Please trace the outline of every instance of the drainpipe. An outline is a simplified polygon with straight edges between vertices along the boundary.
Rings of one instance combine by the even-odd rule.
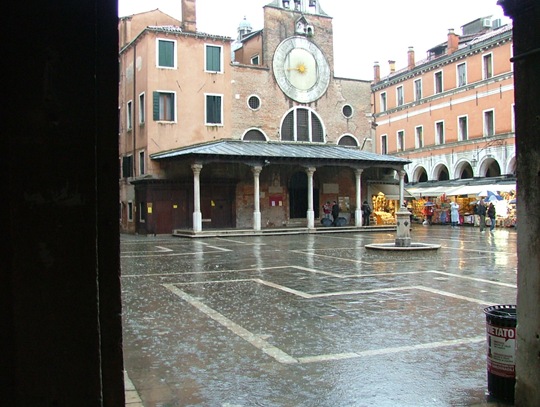
[[[136,128],[135,121],[136,101],[135,103],[136,97],[136,44],[134,44],[133,60],[133,88],[132,109],[131,116],[132,126],[131,130],[133,139],[133,154],[132,165],[133,177],[135,177],[136,171],[136,163],[135,165],[136,157]]]

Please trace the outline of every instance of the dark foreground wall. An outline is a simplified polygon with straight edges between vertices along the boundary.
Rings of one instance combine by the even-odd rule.
[[[1,141],[2,194],[0,280],[1,325],[0,404],[8,406],[120,406],[124,404],[118,240],[117,67],[117,1],[103,0],[85,1],[57,0],[46,1],[9,2],[4,5],[2,36],[3,99]]]
[[[518,257],[517,348],[515,403],[516,407],[527,407],[540,406],[540,97],[540,71],[540,2],[536,0],[500,0],[499,4],[503,6],[505,13],[513,19],[514,48],[513,53],[515,89],[518,213]]]

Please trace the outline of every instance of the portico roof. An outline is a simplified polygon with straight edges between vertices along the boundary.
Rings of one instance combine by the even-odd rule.
[[[160,160],[186,158],[199,159],[206,161],[232,161],[239,162],[268,161],[285,163],[292,161],[323,161],[329,164],[337,165],[378,166],[386,166],[401,167],[412,162],[403,158],[387,155],[383,155],[361,150],[357,148],[337,145],[293,142],[272,142],[248,141],[224,139],[207,143],[194,145],[149,155],[152,160]]]

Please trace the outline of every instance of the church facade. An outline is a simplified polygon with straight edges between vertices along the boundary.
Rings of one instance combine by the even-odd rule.
[[[339,203],[341,216],[351,225],[361,226],[360,202],[368,198],[368,182],[386,177],[396,183],[395,174],[401,174],[401,184],[407,159],[373,153],[370,82],[334,77],[332,19],[321,8],[320,2],[311,0],[273,1],[263,7],[264,27],[254,32],[245,19],[239,26],[237,39],[200,33],[196,28],[196,1],[182,0],[183,21],[179,21],[157,10],[120,19],[120,165],[120,228],[125,232],[146,234],[172,233],[176,230],[191,230],[194,234],[209,229],[237,228],[260,230],[265,228],[299,226],[311,229],[320,224],[323,203],[334,200]]]

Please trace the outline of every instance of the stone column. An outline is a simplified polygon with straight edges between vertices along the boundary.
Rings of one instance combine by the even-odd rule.
[[[307,221],[307,225],[308,229],[313,229],[315,226],[314,218],[313,201],[313,175],[316,169],[312,167],[306,169],[308,188],[308,200]]]
[[[260,174],[262,170],[262,166],[253,166],[252,170],[254,178],[254,201],[253,224],[253,229],[257,231],[261,231],[261,223],[260,200]]]
[[[202,231],[202,215],[200,205],[200,173],[203,166],[199,164],[190,165],[194,175],[194,201],[193,224],[193,231],[198,232]]]
[[[517,182],[519,186],[517,190],[517,217],[519,221],[517,240],[518,269],[517,276],[517,329],[515,371],[516,375],[515,398],[515,406],[540,406],[540,328],[540,241],[539,237],[540,227],[540,212],[538,202],[540,194],[540,146],[538,142],[540,135],[539,119],[540,103],[538,96],[540,89],[540,77],[537,70],[540,65],[540,54],[538,46],[540,35],[540,3],[536,0],[500,0],[496,2],[503,7],[505,15],[513,19],[513,54],[512,58],[514,74],[515,119],[516,125],[515,135],[517,158]]]
[[[399,173],[399,208],[405,207],[404,206],[404,178],[406,173],[404,170],[400,170]]]
[[[355,221],[355,226],[357,227],[362,226],[363,222],[362,216],[363,218],[363,216],[361,208],[362,204],[361,197],[361,174],[363,173],[363,169],[357,169],[355,170],[356,182],[356,198]]]

